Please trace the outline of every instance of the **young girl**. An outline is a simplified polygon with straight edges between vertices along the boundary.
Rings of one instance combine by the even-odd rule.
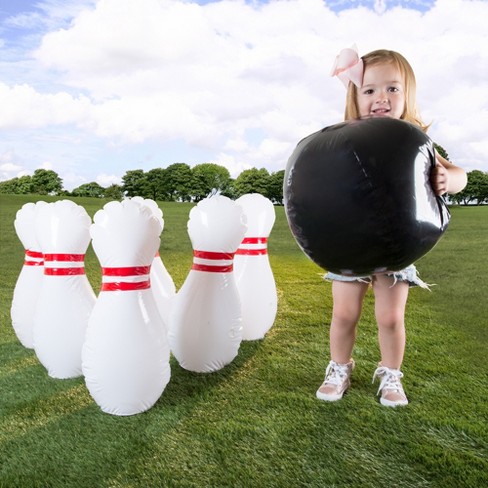
[[[327,367],[325,379],[316,394],[319,399],[329,401],[339,400],[350,385],[350,377],[355,364],[351,357],[356,335],[356,327],[360,317],[364,298],[369,286],[373,288],[381,360],[373,376],[373,382],[377,376],[380,380],[378,394],[382,405],[393,407],[408,404],[401,382],[403,374],[400,370],[403,360],[405,345],[405,333],[404,318],[409,286],[428,286],[418,277],[415,265],[411,265],[396,273],[353,278],[327,273],[325,278],[332,281],[333,309],[330,331],[330,348],[331,360]],[[338,76],[347,88],[345,120],[367,117],[389,117],[404,120],[417,125],[425,131],[429,128],[422,121],[416,107],[416,84],[413,70],[405,58],[397,52],[386,50],[376,50],[359,58],[356,49],[344,49],[337,58],[332,75]],[[455,193],[463,189],[467,181],[466,173],[436,153],[436,167],[432,170],[430,181],[435,194]]]

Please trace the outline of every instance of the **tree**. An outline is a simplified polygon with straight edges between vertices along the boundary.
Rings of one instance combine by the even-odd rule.
[[[96,182],[92,182],[83,184],[73,190],[71,193],[73,196],[86,197],[93,197],[100,198],[104,197],[105,193],[105,189]]]
[[[268,194],[268,198],[275,204],[283,205],[283,190],[284,178],[285,170],[281,170],[271,174],[269,180]]]
[[[231,199],[235,199],[239,197],[235,190],[235,181],[233,178],[229,178],[229,183],[225,190],[222,191],[221,194]]]
[[[52,170],[40,169],[36,169],[31,179],[32,185],[32,192],[43,195],[44,194],[51,194],[56,195],[62,192],[63,188],[62,180],[56,172]]]
[[[16,177],[12,179],[0,182],[0,193],[15,194],[28,194],[33,192],[32,184],[32,180],[31,176],[25,175],[26,176]]]
[[[166,170],[161,168],[154,168],[146,173],[146,194],[144,195],[146,198],[150,198],[154,200],[166,200],[167,191],[165,187],[166,185]]]
[[[167,199],[173,201],[191,201],[192,171],[189,165],[185,163],[174,163],[166,168],[165,176],[166,178],[165,187],[167,194]]]
[[[206,197],[214,190],[224,193],[229,186],[231,180],[229,171],[225,167],[211,163],[204,163],[195,166],[192,170],[192,196],[194,200],[198,202]]]
[[[235,195],[237,197],[250,193],[259,193],[267,197],[269,188],[270,178],[269,172],[263,168],[261,169],[253,168],[248,170],[244,170],[236,179],[233,186]]]
[[[147,179],[146,175],[142,169],[135,170],[129,170],[122,178],[122,188],[125,195],[129,197],[140,196],[146,198],[148,197]]]
[[[18,182],[18,178],[12,178],[14,179],[7,180],[0,182],[0,193],[5,194],[15,194],[17,189]]]
[[[488,200],[488,174],[479,170],[474,170],[467,173],[467,184],[464,189],[456,194],[449,196],[452,201],[466,205],[472,202],[475,202],[479,205]]]
[[[434,143],[434,146],[437,151],[439,154],[439,155],[443,157],[447,160],[449,160],[448,154],[447,153],[445,149],[440,145],[436,143]]]
[[[18,194],[28,194],[32,193],[33,188],[32,177],[28,175],[26,175],[19,177],[18,180],[16,192]]]
[[[104,197],[108,199],[115,200],[122,200],[123,196],[123,191],[121,186],[116,184],[113,184],[104,190]]]

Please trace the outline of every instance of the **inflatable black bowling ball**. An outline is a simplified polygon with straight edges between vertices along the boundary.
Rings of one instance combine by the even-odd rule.
[[[429,180],[431,170],[435,165],[434,143],[420,128],[404,121],[387,118],[371,118],[345,122],[322,129],[300,141],[287,163],[284,182],[284,198],[286,214],[291,231],[302,250],[316,263],[328,271],[348,276],[361,276],[400,270],[413,263],[433,248],[447,228],[451,216],[442,197],[434,195]]]

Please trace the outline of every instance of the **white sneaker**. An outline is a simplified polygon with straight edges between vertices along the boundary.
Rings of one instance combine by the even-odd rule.
[[[350,377],[356,363],[352,359],[347,364],[339,364],[334,361],[330,361],[327,367],[325,375],[325,380],[316,393],[317,398],[326,401],[336,401],[342,399],[344,392],[350,387]]]
[[[377,376],[381,380],[377,395],[381,393],[380,402],[382,405],[392,407],[408,405],[408,400],[404,392],[401,382],[401,378],[403,377],[403,373],[397,369],[393,369],[383,366],[380,364],[374,373],[373,380],[373,384]]]

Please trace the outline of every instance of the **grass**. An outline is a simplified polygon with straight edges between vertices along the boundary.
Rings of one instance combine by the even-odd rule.
[[[242,343],[238,357],[223,370],[210,374],[195,374],[184,370],[172,359],[172,379],[157,404],[146,413],[125,418],[103,414],[88,394],[83,379],[51,380],[33,353],[20,345],[11,326],[9,312],[13,289],[23,261],[23,249],[13,230],[14,214],[29,197],[1,195],[0,200],[0,487],[10,487],[285,487],[479,487],[488,485],[487,329],[486,310],[488,259],[486,248],[488,232],[488,207],[453,208],[451,225],[438,246],[417,263],[423,279],[438,284],[430,291],[412,289],[407,312],[407,349],[404,365],[405,385],[411,404],[403,409],[389,409],[379,406],[371,380],[378,356],[371,295],[367,297],[354,354],[357,364],[351,389],[341,402],[330,404],[314,399],[327,361],[327,327],[331,312],[330,284],[322,281],[320,268],[303,256],[289,233],[283,208],[276,208],[277,220],[270,238],[269,253],[280,297],[277,321],[264,340]],[[189,204],[161,204],[165,219],[160,254],[179,289],[191,265],[191,245],[186,232]],[[100,283],[99,263],[90,247],[86,261],[87,273],[96,291]],[[75,198],[92,215],[105,201]]]

